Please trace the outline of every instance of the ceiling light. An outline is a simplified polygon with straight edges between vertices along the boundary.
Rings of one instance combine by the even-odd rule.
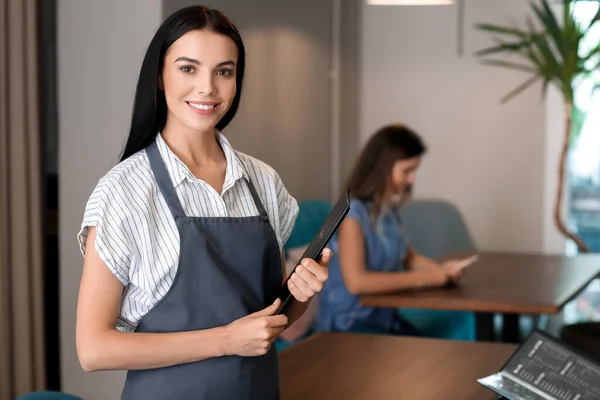
[[[454,2],[454,0],[367,0],[367,4],[372,5],[404,5],[408,6],[433,5],[452,5]]]

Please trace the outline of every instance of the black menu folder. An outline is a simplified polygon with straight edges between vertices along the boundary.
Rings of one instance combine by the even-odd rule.
[[[600,400],[600,363],[583,354],[577,350],[540,330],[536,329],[529,336],[519,347],[498,373],[478,380],[480,384],[509,400]]]

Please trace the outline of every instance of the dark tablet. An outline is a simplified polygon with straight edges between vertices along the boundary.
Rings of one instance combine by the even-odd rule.
[[[290,272],[288,278],[279,291],[278,298],[282,300],[276,314],[281,314],[284,309],[293,297],[288,288],[288,281],[295,269],[300,264],[303,259],[308,258],[318,261],[324,249],[348,213],[350,208],[349,190],[346,188],[343,194],[334,206],[321,227],[311,242],[302,256],[297,262],[292,272]]]

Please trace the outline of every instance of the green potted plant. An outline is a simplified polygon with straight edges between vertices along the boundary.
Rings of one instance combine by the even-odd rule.
[[[534,17],[526,19],[527,28],[506,27],[490,24],[477,24],[476,29],[490,33],[497,45],[475,52],[484,64],[526,72],[531,75],[526,81],[507,94],[501,102],[507,102],[537,82],[541,82],[544,96],[549,85],[554,85],[561,91],[565,110],[565,130],[559,163],[558,180],[558,188],[555,199],[553,216],[556,226],[561,233],[575,242],[580,252],[588,252],[589,248],[580,238],[568,230],[561,216],[567,155],[571,138],[580,126],[581,112],[574,105],[574,91],[578,82],[583,78],[590,77],[592,72],[600,67],[600,43],[587,52],[582,45],[591,28],[600,21],[600,7],[590,24],[580,24],[573,15],[573,6],[579,1],[592,1],[600,3],[600,0],[562,0],[562,21],[553,13],[549,0],[542,0],[538,2],[530,2]]]

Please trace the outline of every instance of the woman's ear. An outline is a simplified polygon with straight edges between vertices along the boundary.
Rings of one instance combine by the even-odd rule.
[[[162,80],[162,76],[159,76],[158,79],[157,86],[158,84],[158,89],[161,91],[165,90],[164,89],[163,81]]]

